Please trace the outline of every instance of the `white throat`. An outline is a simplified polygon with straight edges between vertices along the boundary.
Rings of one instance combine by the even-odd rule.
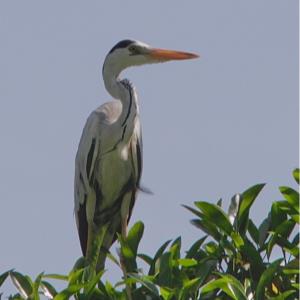
[[[112,65],[107,62],[105,62],[103,66],[103,71],[102,71],[104,83],[106,89],[112,97],[116,99],[120,99],[122,97],[120,89],[121,89],[120,82],[119,73],[120,75],[121,70],[119,70]]]

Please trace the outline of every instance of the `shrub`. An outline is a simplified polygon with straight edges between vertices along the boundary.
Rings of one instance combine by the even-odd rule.
[[[239,300],[254,299],[258,300],[265,299],[297,299],[299,286],[299,233],[297,229],[299,222],[299,192],[289,187],[283,186],[279,187],[283,200],[273,202],[268,216],[257,226],[249,216],[250,209],[265,184],[258,184],[233,197],[227,213],[223,210],[221,199],[215,204],[203,201],[194,203],[194,207],[185,206],[194,216],[191,223],[206,234],[193,243],[183,255],[181,248],[181,237],[166,242],[158,249],[153,257],[145,254],[138,253],[138,246],[143,235],[144,227],[143,222],[137,222],[130,230],[126,239],[119,238],[121,247],[120,251],[127,271],[127,276],[114,285],[109,282],[103,283],[101,279],[103,272],[95,275],[87,282],[83,281],[84,268],[82,268],[82,258],[78,261],[73,269],[67,276],[55,274],[40,274],[33,280],[27,276],[15,271],[8,271],[0,275],[0,287],[9,276],[19,292],[8,299],[39,299],[41,293],[48,298],[58,300],[68,299],[72,296],[76,299],[105,299],[109,300],[126,299],[129,290],[131,299],[160,299],[167,300],[204,299],[234,299]],[[57,291],[49,281],[51,279],[66,281],[67,287],[61,291]],[[139,260],[143,260],[148,266],[147,274],[142,273],[138,266]],[[299,185],[299,168],[293,172],[293,176]],[[110,253],[109,258],[119,265],[119,260]],[[273,253],[276,247],[277,251]]]

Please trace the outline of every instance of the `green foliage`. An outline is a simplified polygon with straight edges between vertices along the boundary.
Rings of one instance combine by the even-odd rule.
[[[104,272],[93,275],[87,281],[84,275],[84,259],[80,258],[67,276],[56,274],[39,274],[35,280],[23,274],[10,270],[0,275],[0,286],[10,277],[18,292],[8,299],[40,299],[41,294],[50,299],[61,300],[68,299],[72,297],[79,300],[86,299],[125,300],[130,290],[132,300],[140,299],[184,300],[189,299],[231,299],[242,300],[251,299],[255,300],[268,299],[278,300],[283,299],[297,299],[299,284],[299,234],[297,229],[299,222],[299,192],[289,187],[283,186],[279,188],[283,198],[282,200],[273,202],[268,216],[257,226],[250,217],[250,210],[265,184],[258,184],[233,197],[228,212],[223,211],[221,199],[215,204],[203,201],[196,202],[194,207],[184,206],[196,217],[190,222],[206,234],[193,243],[186,252],[182,252],[180,236],[173,241],[169,240],[162,244],[153,257],[138,252],[138,247],[143,235],[144,227],[143,222],[138,222],[131,228],[126,239],[119,237],[121,260],[111,254],[107,255],[112,261],[126,269],[126,276],[114,285],[108,282],[104,283],[101,279]],[[48,280],[62,280],[66,282],[66,287],[59,292]],[[138,266],[141,259],[148,265],[145,273]],[[299,168],[292,173],[295,180],[299,184]]]

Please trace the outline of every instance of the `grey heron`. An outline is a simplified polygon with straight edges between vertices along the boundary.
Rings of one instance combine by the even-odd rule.
[[[82,252],[86,258],[91,260],[92,250],[95,246],[98,253],[96,260],[97,271],[104,269],[106,253],[117,238],[117,232],[126,237],[126,230],[139,188],[142,169],[142,139],[139,112],[139,105],[136,91],[129,79],[120,79],[120,73],[125,69],[132,66],[178,60],[190,59],[199,57],[195,54],[178,51],[154,48],[144,43],[134,40],[122,40],[113,47],[106,56],[103,66],[102,72],[105,88],[112,97],[112,101],[105,103],[92,112],[88,118],[83,131],[76,156],[75,165],[75,182],[74,186],[75,214]],[[97,247],[94,242],[100,234],[101,240]]]

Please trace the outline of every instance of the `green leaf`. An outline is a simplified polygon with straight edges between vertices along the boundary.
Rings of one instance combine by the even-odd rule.
[[[116,299],[115,294],[116,296],[116,292],[115,289],[111,284],[111,283],[107,281],[105,284],[104,290],[104,294],[109,298],[107,299]],[[99,287],[101,291],[102,291],[102,288]]]
[[[267,252],[269,257],[270,255],[274,245],[278,242],[279,238],[281,238],[284,240],[288,240],[288,238],[295,226],[295,222],[292,220],[287,220],[278,225],[274,233],[272,233],[272,236],[268,243],[267,248]]]
[[[95,287],[91,292],[90,296],[89,297],[81,296],[81,294],[80,293],[78,297],[76,298],[79,300],[92,300],[105,299],[110,300],[110,298],[109,297],[105,297],[105,295],[99,288]],[[123,299],[126,300],[125,298]],[[125,295],[123,296],[125,297]]]
[[[225,275],[221,274],[219,275],[222,276],[223,280],[225,278],[231,283],[231,287],[234,293],[238,300],[246,299],[244,300],[248,299],[246,295],[244,287],[240,282],[239,280],[238,280],[233,276],[229,274]]]
[[[206,219],[201,220],[199,219],[193,219],[192,221],[191,219],[191,224],[198,228],[199,228],[204,232],[211,236],[212,237],[217,241],[221,240],[222,236],[218,230],[216,226],[213,222],[211,222]]]
[[[226,239],[224,239],[219,242],[220,248],[225,250],[226,254],[230,260],[234,255],[235,257],[239,249],[236,248],[234,244],[230,241]]]
[[[240,282],[232,276],[228,275],[222,275],[222,277],[218,279],[211,281],[205,285],[202,289],[202,293],[208,293],[216,289],[219,289],[224,291],[227,295],[233,299],[238,300],[247,300],[247,297],[244,291],[244,289]]]
[[[154,295],[158,297],[159,297],[159,293],[158,289],[154,283],[149,279],[152,277],[146,276],[142,276],[138,274],[135,274],[131,273],[133,274],[129,274],[128,273],[129,277],[133,278],[138,282],[140,283],[146,288]]]
[[[74,269],[69,273],[68,277],[69,285],[73,285],[73,284],[81,282],[83,274],[84,274],[85,269],[80,269],[76,270]]]
[[[8,276],[10,272],[13,272],[11,271],[7,271],[3,273],[0,275],[0,288],[1,286],[4,282]]]
[[[200,211],[195,209],[191,207],[186,205],[182,205],[183,207],[190,211],[194,214],[200,218],[203,218],[204,215]]]
[[[178,299],[181,300],[190,299],[192,298],[187,298],[188,295],[196,291],[200,285],[201,281],[201,279],[199,278],[195,278],[190,280],[189,280],[184,283],[183,288],[180,289],[179,295]]]
[[[281,210],[287,214],[291,214],[296,212],[286,200],[281,200],[283,201],[276,201],[276,204],[277,202]]]
[[[135,272],[137,268],[136,260],[135,257],[136,257],[134,252],[131,248],[127,241],[128,240],[123,239],[123,237],[119,236],[118,238],[121,245],[121,252],[124,262],[127,272]]]
[[[298,244],[294,246],[294,243],[291,243],[285,239],[279,238],[277,242],[285,251],[289,253],[293,256],[295,257],[299,257],[299,246]]]
[[[157,261],[161,256],[171,241],[172,240],[169,240],[167,241],[159,248],[154,256],[153,260],[152,261],[151,268],[150,266],[149,273],[147,274],[151,275],[154,275],[155,271],[155,266]]]
[[[294,220],[287,220],[283,222],[276,228],[275,233],[276,235],[280,235],[282,237],[286,239],[288,239],[290,235],[296,224],[295,224]]]
[[[293,176],[296,182],[299,184],[299,168],[295,168],[297,169],[294,169],[293,174]]]
[[[175,245],[177,245],[180,250],[181,246],[182,240],[181,242],[181,237],[180,236],[178,237],[172,242],[171,247]]]
[[[257,228],[251,219],[249,219],[248,226],[248,231],[253,241],[258,245],[259,243],[259,232]]]
[[[133,225],[129,232],[128,231],[127,241],[131,249],[135,255],[136,257],[138,246],[143,235],[144,229],[144,224],[140,221]]]
[[[101,295],[104,295],[105,298],[103,299],[110,299],[109,292],[107,290],[106,285],[103,284],[102,281],[99,281],[98,284],[99,291],[103,294]]]
[[[166,287],[160,287],[160,293],[162,298],[163,296],[163,300],[169,300],[173,299],[174,295],[174,290],[170,288]]]
[[[43,275],[43,278],[54,279],[58,280],[67,281],[68,283],[69,278],[68,276],[59,274],[47,274]]]
[[[59,293],[54,297],[54,300],[67,300],[73,295],[79,292],[84,286],[84,284],[75,284],[68,286],[68,287]]]
[[[269,234],[269,231],[271,223],[271,215],[269,214],[267,218],[263,221],[259,227],[259,245],[261,248],[263,247],[266,240]]]
[[[298,214],[294,215],[291,215],[291,217],[296,223],[300,224],[300,215]]]
[[[298,232],[297,232],[294,237],[292,241],[292,244],[296,246],[299,244],[300,233]]]
[[[265,288],[271,283],[274,278],[275,275],[279,269],[282,259],[278,259],[268,266],[267,268],[262,274],[259,280],[256,290],[256,299],[258,300],[262,300],[266,299],[265,294]]]
[[[219,206],[207,202],[203,202],[199,201],[201,202],[195,202],[195,205],[202,211],[206,218],[210,220],[212,222],[221,230],[227,234],[230,235],[233,230],[232,224],[230,222],[227,215],[224,212]]]
[[[267,299],[274,300],[281,300],[292,299],[291,297],[290,299],[289,296],[292,296],[290,295],[297,293],[293,290],[289,290],[284,292],[283,293],[278,295],[279,296],[269,298]],[[294,299],[296,299],[296,295],[295,294],[295,298],[292,298]]]
[[[151,257],[145,254],[138,254],[137,256],[147,263],[150,267],[153,261]]]
[[[295,282],[297,283],[292,283],[291,286],[298,290],[300,290],[300,287],[299,282]]]
[[[169,251],[171,255],[172,265],[173,266],[178,266],[177,263],[180,258],[181,258],[180,255],[180,250],[178,244],[174,244],[176,245],[171,246]]]
[[[218,244],[215,244],[217,243],[210,241],[212,242],[208,242],[205,246],[206,251],[210,254],[217,256],[218,256],[218,252],[219,248]]]
[[[200,286],[207,280],[208,276],[210,276],[216,268],[218,261],[215,259],[207,258],[200,262],[199,263],[197,267],[198,273],[197,271],[197,276],[200,280]]]
[[[245,240],[244,238],[244,244],[241,248],[241,253],[243,261],[250,264],[250,271],[254,280],[258,280],[265,269],[264,264],[259,252],[257,250],[251,242],[246,238]]]
[[[87,264],[86,259],[86,258],[82,256],[83,257],[78,258],[75,263],[72,270],[70,271],[76,271],[76,270],[85,268]]]
[[[171,245],[170,250],[171,255],[172,253],[172,259],[179,259],[180,257],[181,241],[181,237],[179,237],[174,240],[174,241]]]
[[[139,221],[133,225],[125,239],[123,237],[119,236],[119,240],[121,245],[121,252],[127,272],[136,272],[137,266],[136,258],[137,256],[137,252],[138,246],[143,234],[144,230],[144,225],[143,223]]]
[[[298,275],[300,271],[299,268],[299,259],[293,259],[293,260],[288,263],[288,264],[283,267],[283,273],[286,274],[296,274]]]
[[[183,267],[192,267],[198,264],[198,262],[194,259],[184,258],[182,259],[178,259],[178,264]]]
[[[190,248],[187,252],[186,257],[189,258],[196,258],[196,253],[197,255],[198,251],[204,242],[206,240],[207,236],[204,236],[204,237],[196,241]]]
[[[236,232],[232,232],[231,237],[234,242],[235,245],[238,249],[244,245],[244,243],[243,238],[239,235],[240,234]]]
[[[250,209],[258,195],[265,185],[266,184],[258,184],[248,189],[242,193],[242,200],[239,206],[238,217],[238,229],[241,235],[243,236],[247,230],[249,214]]]
[[[293,208],[298,214],[299,212],[299,193],[293,189],[289,187],[283,186],[279,187],[279,189],[286,200]]]
[[[33,291],[33,287],[32,284],[28,278],[20,273],[13,271],[12,271],[9,273],[13,283],[16,287],[20,293],[22,297],[23,297],[26,299],[30,297]]]
[[[159,271],[158,278],[159,285],[163,286],[172,287],[172,256],[170,252],[167,252],[163,254],[160,259],[160,267]]]
[[[41,281],[40,286],[42,292],[47,298],[52,299],[57,295],[57,292],[53,286],[49,283],[45,281]]]
[[[39,290],[41,282],[43,275],[43,273],[40,273],[35,280],[33,284],[33,290],[32,295],[35,300],[39,299]]]
[[[86,284],[85,289],[85,293],[86,297],[90,297],[91,296],[96,285],[100,280],[100,279],[104,273],[106,271],[104,270],[101,271],[97,274]]]
[[[282,204],[278,201],[277,202],[273,202],[271,210],[271,224],[270,228],[273,230],[280,224],[287,219],[287,215],[285,211],[281,209]]]

